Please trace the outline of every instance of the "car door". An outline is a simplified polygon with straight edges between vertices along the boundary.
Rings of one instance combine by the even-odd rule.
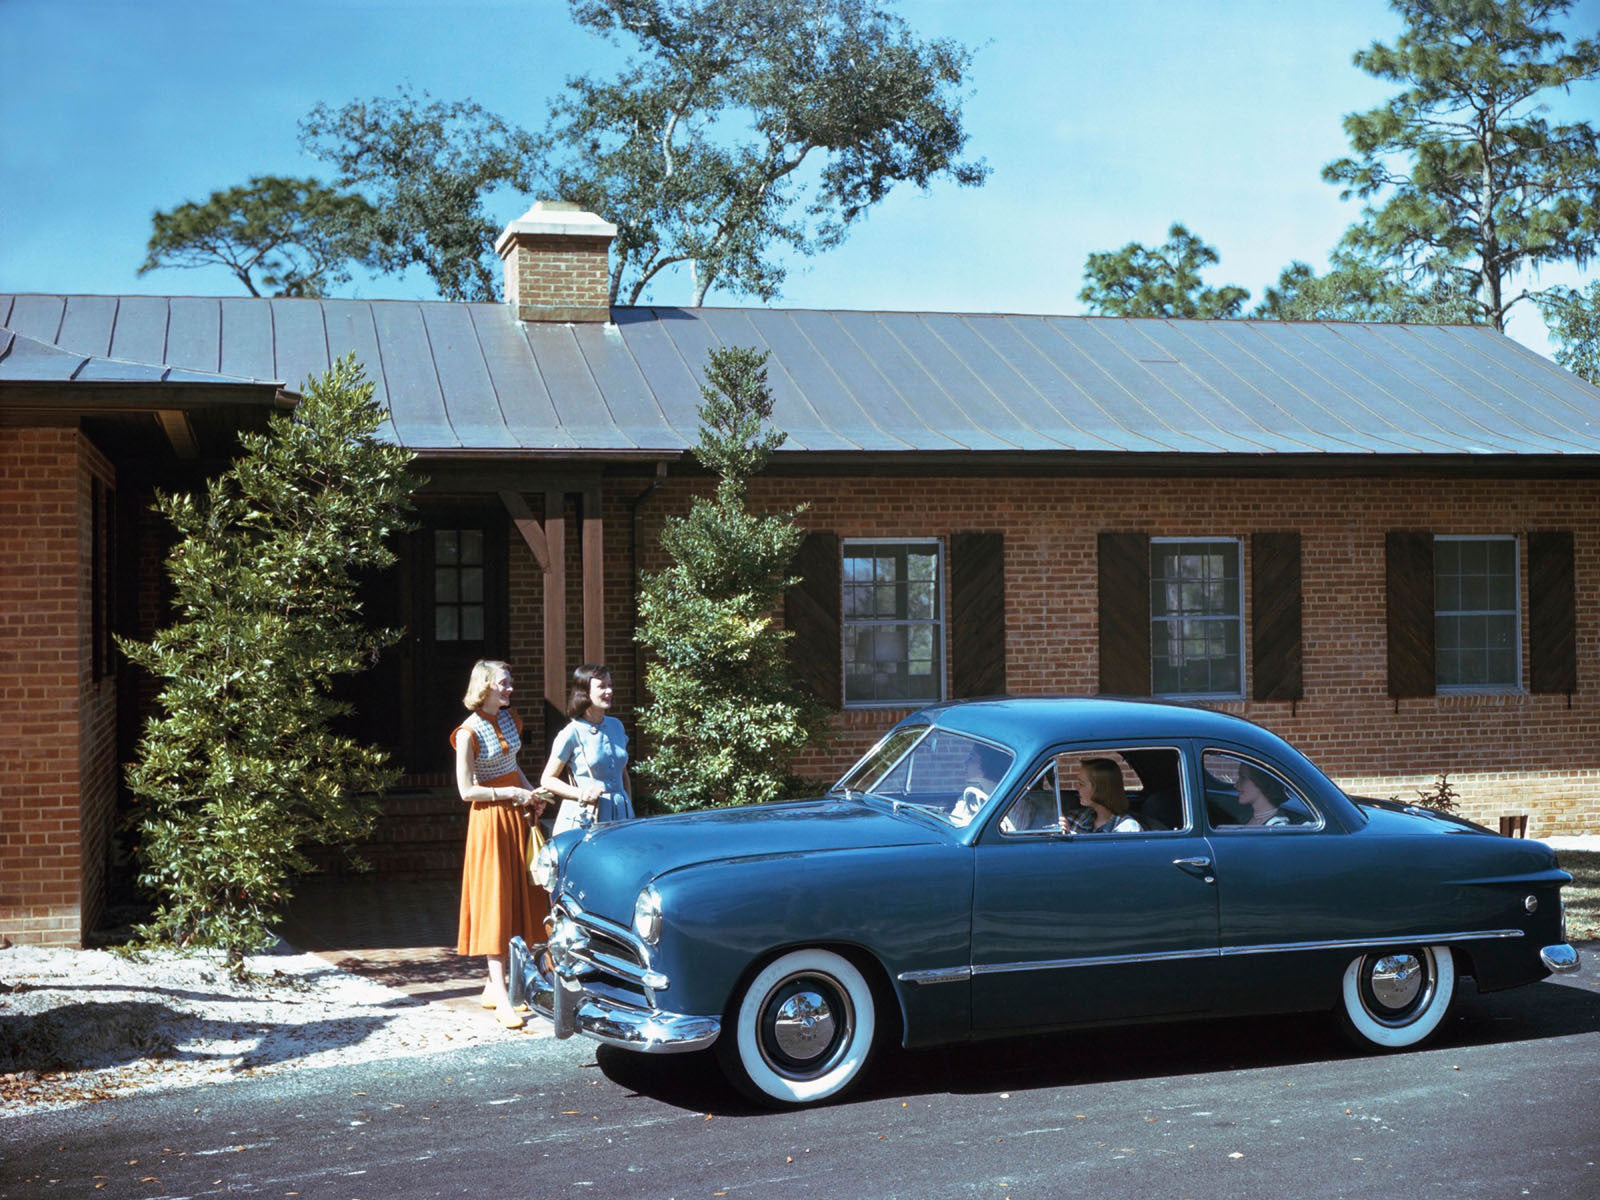
[[[1395,889],[1363,887],[1359,881],[1386,877],[1361,859],[1358,841],[1330,824],[1315,795],[1294,773],[1245,745],[1207,744],[1197,756],[1220,907],[1219,1008],[1238,1011],[1274,1008],[1288,1011],[1331,1003],[1336,973],[1351,951],[1338,949],[1396,901]],[[1251,810],[1241,798],[1241,779],[1248,774],[1265,779],[1279,812],[1266,822],[1250,824]],[[1404,870],[1403,863],[1393,863],[1391,879]]]
[[[1044,772],[1055,771],[1065,805],[1073,796],[1059,784],[1083,758],[1110,758],[1131,782],[1138,779],[1126,751],[1166,756],[1183,791],[1180,828],[1127,833],[1005,832],[1000,808],[975,843],[972,955],[973,1024],[975,1034],[1012,1033],[1070,1025],[1207,1011],[1211,1006],[1219,942],[1219,911],[1208,846],[1199,829],[1189,772],[1181,767],[1185,751],[1178,747],[1132,747],[1096,745],[1056,749],[1025,776],[1031,786]]]

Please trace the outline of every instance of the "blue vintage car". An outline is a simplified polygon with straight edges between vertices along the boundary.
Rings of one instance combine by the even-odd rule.
[[[1358,1043],[1388,1049],[1417,1045],[1440,1027],[1461,975],[1484,992],[1529,983],[1579,964],[1566,938],[1560,888],[1570,880],[1545,844],[1496,836],[1473,824],[1396,802],[1351,799],[1283,739],[1243,719],[1183,706],[1105,699],[1013,698],[940,704],[907,716],[821,799],[631,821],[562,836],[545,848],[553,917],[547,944],[513,946],[513,988],[553,1021],[555,1030],[650,1054],[712,1047],[734,1084],[762,1101],[801,1105],[838,1094],[859,1078],[875,1047],[891,1037],[915,1047],[1110,1023],[1330,1008]],[[1093,771],[1126,817],[1093,830],[1078,802]]]

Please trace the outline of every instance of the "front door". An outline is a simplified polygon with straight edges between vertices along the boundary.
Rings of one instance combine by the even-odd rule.
[[[452,771],[448,734],[465,713],[461,701],[473,663],[481,658],[507,658],[506,524],[502,513],[486,507],[429,507],[419,513],[419,527],[397,543],[397,566],[362,583],[363,615],[371,625],[402,628],[402,639],[382,653],[377,665],[340,688],[356,707],[350,729],[362,740],[384,746],[407,775],[430,775]]]
[[[1207,843],[1185,798],[1174,829],[1068,834],[1047,829],[1007,832],[997,816],[976,843],[972,941],[973,1028],[980,1033],[1015,1033],[1073,1025],[1202,1012],[1211,1007],[1218,971],[1219,922],[1218,895]],[[1070,781],[1083,758],[1117,762],[1126,780],[1124,802],[1135,800],[1176,778],[1177,748],[1087,748],[1063,750],[1040,768]],[[1063,788],[1062,807],[1070,814],[1078,796]],[[1137,762],[1147,777],[1141,785]]]
[[[431,513],[418,534],[420,582],[417,627],[416,719],[408,769],[426,773],[449,761],[448,735],[466,713],[461,702],[473,664],[479,659],[506,659],[510,653],[506,633],[506,531],[502,514],[458,511]]]

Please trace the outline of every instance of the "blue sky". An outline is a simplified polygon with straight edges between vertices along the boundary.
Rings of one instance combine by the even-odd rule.
[[[1295,257],[1319,265],[1358,209],[1320,179],[1321,165],[1347,151],[1341,116],[1377,104],[1396,89],[1354,68],[1351,54],[1374,40],[1392,41],[1401,23],[1381,0],[903,0],[898,9],[922,34],[955,37],[976,51],[965,106],[971,150],[994,170],[984,188],[902,189],[880,205],[838,250],[794,262],[780,304],[798,307],[1076,313],[1085,255],[1136,240],[1153,245],[1179,220],[1220,251],[1207,282],[1248,286],[1254,300]],[[297,122],[314,105],[382,95],[404,82],[442,99],[468,98],[532,128],[566,76],[614,62],[616,51],[572,26],[558,0],[0,0],[6,106],[0,133],[0,291],[235,295],[241,289],[226,271],[165,270],[138,277],[152,213],[265,173],[329,176],[328,168],[300,151]],[[1600,83],[1557,99],[1555,115],[1600,120]],[[353,292],[370,298],[428,294],[420,280],[358,279]],[[1526,303],[1515,311],[1509,333],[1548,354],[1542,321]],[[1600,0],[1579,0],[1568,36],[1600,28]],[[659,303],[687,303],[688,280],[667,280],[650,294]],[[1538,283],[1584,283],[1600,270],[1548,272]],[[506,197],[497,218],[514,219],[532,198]],[[713,291],[709,303],[742,302]]]

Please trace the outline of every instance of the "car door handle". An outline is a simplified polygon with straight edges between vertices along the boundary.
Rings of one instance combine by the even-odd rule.
[[[1208,884],[1215,883],[1215,877],[1211,870],[1211,862],[1210,858],[1202,856],[1173,859],[1173,865],[1201,879]]]

